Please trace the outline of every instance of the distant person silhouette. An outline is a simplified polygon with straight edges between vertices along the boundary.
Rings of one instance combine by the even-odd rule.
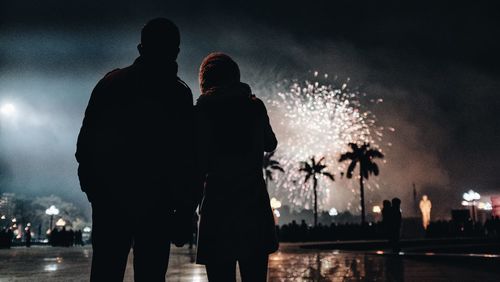
[[[390,239],[391,233],[392,219],[393,213],[391,203],[389,200],[384,200],[383,202],[382,215],[382,225],[385,239]]]
[[[180,34],[177,26],[168,19],[158,18],[150,21],[143,27],[138,48],[140,55],[131,66],[108,73],[93,90],[78,139],[76,157],[79,163],[78,172],[81,186],[92,205],[92,241],[93,251],[91,281],[122,281],[131,245],[134,252],[134,281],[164,281],[168,263],[171,240],[178,245],[186,243],[189,238],[194,203],[192,199],[195,182],[193,146],[194,123],[192,94],[189,88],[177,75],[178,66],[176,62],[180,43]],[[114,237],[116,230],[122,231]],[[154,228],[157,233],[148,232]]]
[[[25,246],[29,248],[30,246],[31,248],[31,241],[32,237],[31,235],[31,231],[29,227],[28,226],[25,230],[25,235],[24,233],[25,239]]]
[[[201,207],[197,256],[197,263],[205,264],[209,281],[236,281],[236,262],[239,264],[242,281],[266,281],[269,254],[277,250],[278,245],[271,207],[263,176],[262,165],[264,152],[270,152],[276,149],[277,141],[270,124],[264,103],[253,95],[249,86],[240,82],[240,73],[238,65],[227,55],[219,53],[212,53],[205,58],[200,67],[199,77],[201,92],[196,107],[198,130],[198,144],[202,173],[206,178],[203,202]]]
[[[399,252],[400,250],[399,244],[400,236],[400,232],[402,219],[401,208],[401,200],[398,198],[393,198],[391,203],[392,207],[391,226],[391,235],[390,240],[393,252]]]

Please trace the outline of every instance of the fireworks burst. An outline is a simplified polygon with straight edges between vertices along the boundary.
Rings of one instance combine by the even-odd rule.
[[[284,91],[280,91],[267,101],[270,114],[275,117],[277,122],[274,126],[280,142],[277,154],[280,162],[285,170],[285,174],[277,180],[277,195],[286,196],[292,205],[306,208],[310,208],[312,203],[312,185],[304,182],[304,175],[299,172],[300,161],[305,161],[314,155],[318,158],[325,157],[328,170],[336,175],[337,181],[346,166],[337,162],[339,155],[348,150],[348,143],[358,143],[369,142],[374,147],[380,149],[383,133],[383,127],[376,127],[376,116],[362,106],[361,101],[364,95],[350,89],[348,84],[349,80],[337,85],[327,83],[328,75],[321,79],[315,71],[313,81],[297,81],[285,82],[285,86],[278,85],[279,89],[287,89]],[[331,184],[327,181],[319,179],[319,202],[324,207],[329,201],[331,188],[335,187],[335,183]],[[381,98],[370,102],[381,103]],[[352,187],[353,192],[358,191]]]

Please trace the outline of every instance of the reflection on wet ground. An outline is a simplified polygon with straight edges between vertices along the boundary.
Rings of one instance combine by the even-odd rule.
[[[500,281],[500,271],[497,266],[500,261],[498,257],[469,257],[398,255],[356,252],[321,251],[300,249],[295,245],[283,245],[280,251],[270,256],[269,269],[269,281],[426,281]],[[21,248],[14,248],[10,250],[0,250],[0,281],[87,281],[90,268],[91,252],[91,247],[78,248],[31,247],[31,249]],[[166,281],[207,281],[204,267],[193,263],[195,257],[194,252],[184,248],[173,248]],[[130,256],[126,274],[125,281],[133,281],[132,262],[132,256]]]

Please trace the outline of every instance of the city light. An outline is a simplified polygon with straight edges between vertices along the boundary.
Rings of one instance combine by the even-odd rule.
[[[53,205],[52,205],[47,209],[46,210],[46,214],[49,215],[53,216],[54,215],[58,215],[59,213],[59,209],[58,209]]]
[[[338,212],[336,208],[331,208],[328,213],[329,213],[330,216],[334,216],[338,215]]]
[[[53,224],[53,219],[54,215],[58,215],[59,213],[59,209],[58,209],[53,205],[52,205],[47,209],[46,210],[46,214],[50,216],[50,222],[49,231],[52,230]]]
[[[485,210],[492,210],[493,208],[492,209],[492,204],[488,202],[484,203],[486,202],[479,202],[477,206],[478,206],[478,209]]]
[[[278,218],[280,217],[280,213],[279,210],[275,209],[274,211],[274,215]]]
[[[61,227],[62,227],[66,225],[66,221],[61,218],[58,220],[57,219],[56,226]]]
[[[375,213],[381,213],[381,207],[377,205],[373,206],[372,212],[373,211]]]
[[[462,201],[462,205],[467,206],[471,206],[472,212],[472,221],[475,225],[476,219],[476,210],[475,212],[476,201],[480,199],[480,194],[472,190],[469,190],[469,191],[463,194],[463,197],[464,201]]]
[[[273,209],[277,209],[281,207],[281,202],[275,198],[273,197],[270,201],[271,208]]]
[[[463,194],[463,199],[468,202],[476,201],[480,199],[480,194],[472,190],[467,191],[469,192]]]

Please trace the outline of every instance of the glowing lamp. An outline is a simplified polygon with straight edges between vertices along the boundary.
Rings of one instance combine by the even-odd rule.
[[[469,202],[474,201],[476,201],[480,199],[480,194],[472,190],[470,190],[462,195],[464,200]]]
[[[329,213],[330,216],[334,216],[338,215],[338,212],[336,208],[331,208],[328,213]]]
[[[281,207],[281,202],[275,198],[273,197],[270,201],[271,208],[273,209],[277,209]]]
[[[56,215],[60,214],[59,213],[59,209],[58,209],[53,205],[52,205],[47,209],[46,210],[46,214],[51,216]]]
[[[57,220],[55,224],[57,225],[55,226],[62,227],[66,225],[66,221],[61,218],[58,220]]]

